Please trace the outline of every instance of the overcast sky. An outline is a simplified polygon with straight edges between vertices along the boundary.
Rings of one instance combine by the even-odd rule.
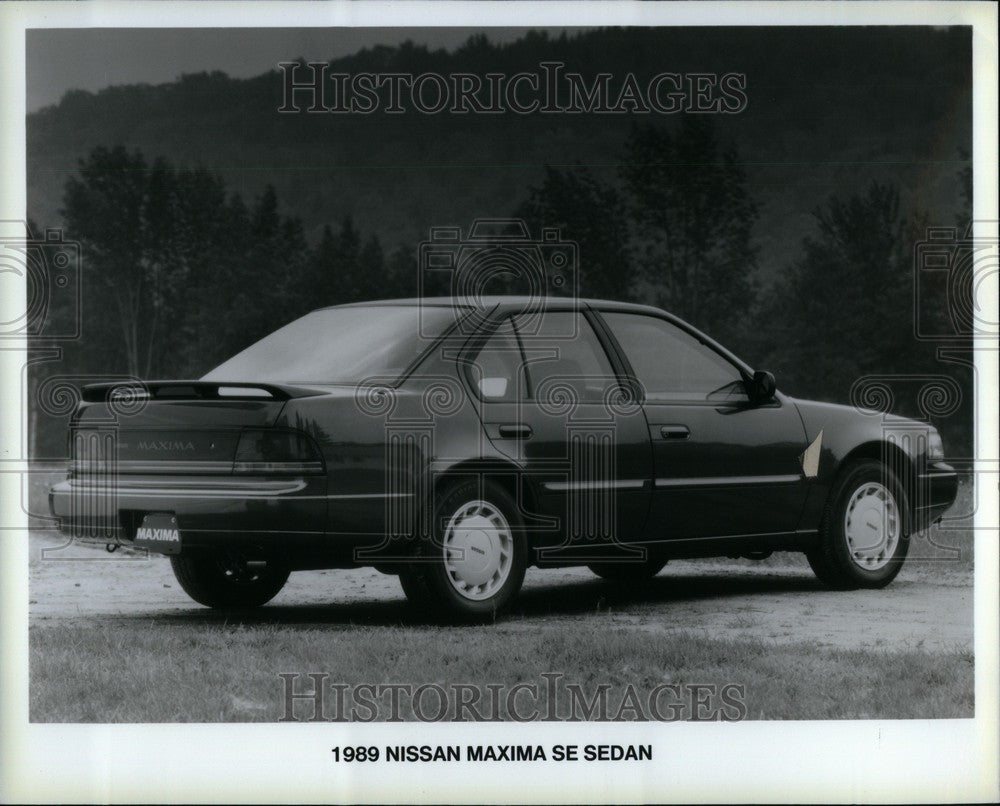
[[[433,48],[454,48],[478,31],[485,31],[492,41],[512,41],[526,29],[409,28],[267,29],[223,29],[189,28],[181,29],[30,29],[26,36],[27,108],[29,112],[57,102],[68,89],[96,90],[117,84],[170,82],[182,73],[221,70],[235,77],[253,77],[274,68],[277,62],[303,57],[309,60],[328,60],[377,44],[396,44],[409,39]]]

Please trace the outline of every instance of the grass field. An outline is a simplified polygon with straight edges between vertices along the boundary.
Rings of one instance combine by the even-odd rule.
[[[807,644],[778,645],[762,641],[723,641],[676,633],[665,639],[612,627],[570,634],[562,627],[546,625],[532,632],[506,630],[500,625],[490,629],[386,627],[345,629],[179,625],[154,625],[108,624],[83,627],[63,625],[31,630],[31,721],[77,722],[277,721],[284,709],[282,672],[301,674],[297,690],[312,690],[307,673],[329,673],[329,682],[438,684],[542,682],[542,672],[558,672],[587,689],[599,681],[611,684],[610,702],[618,702],[627,683],[644,693],[663,683],[743,684],[748,719],[829,719],[969,717],[973,715],[973,658],[971,652],[901,652],[821,649]],[[311,703],[300,703],[299,719],[311,716]],[[403,719],[414,718],[404,703]]]

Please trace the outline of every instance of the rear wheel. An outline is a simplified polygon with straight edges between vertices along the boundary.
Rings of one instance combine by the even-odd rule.
[[[434,540],[423,544],[420,560],[399,576],[406,595],[419,606],[431,604],[446,616],[461,621],[488,621],[494,619],[509,607],[522,585],[526,564],[526,546],[523,524],[514,501],[502,487],[488,480],[472,479],[447,486],[439,495],[434,515]]]
[[[171,563],[174,574],[182,589],[195,601],[208,607],[223,609],[251,608],[260,606],[271,600],[283,587],[289,576],[289,570],[284,564],[271,560],[265,562],[249,560],[240,552],[230,551],[219,551],[210,553],[180,554],[171,556]]]
[[[666,560],[647,555],[645,559],[633,561],[624,561],[613,563],[595,563],[588,566],[589,570],[603,579],[614,582],[633,583],[645,582],[657,575],[667,564]]]
[[[806,554],[810,565],[820,580],[832,588],[879,588],[889,584],[900,571],[908,550],[909,540],[907,528],[905,492],[896,474],[884,464],[875,460],[860,460],[847,466],[838,478],[833,490],[821,524],[819,546]]]

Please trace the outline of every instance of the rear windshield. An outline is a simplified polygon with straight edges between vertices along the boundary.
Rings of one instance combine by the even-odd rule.
[[[298,383],[353,383],[374,377],[397,378],[439,336],[456,320],[457,312],[450,307],[384,306],[320,309],[292,322],[262,339],[207,373],[202,379],[212,381]]]

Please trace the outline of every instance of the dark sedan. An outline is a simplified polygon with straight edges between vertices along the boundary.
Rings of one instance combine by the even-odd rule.
[[[632,583],[654,576],[670,558],[721,556],[764,557],[776,550],[804,552],[820,580],[838,588],[885,586],[900,572],[911,535],[939,518],[956,498],[957,474],[944,461],[940,436],[928,424],[837,405],[790,399],[777,390],[771,373],[755,371],[709,337],[660,309],[616,302],[507,297],[467,305],[452,299],[401,300],[340,306],[314,311],[259,341],[198,380],[88,385],[72,421],[71,475],[50,491],[50,506],[62,529],[80,539],[168,554],[179,583],[194,600],[210,607],[255,607],[274,597],[294,570],[371,566],[398,576],[405,594],[418,606],[463,619],[492,618],[513,601],[528,567],[584,565],[606,579]]]

